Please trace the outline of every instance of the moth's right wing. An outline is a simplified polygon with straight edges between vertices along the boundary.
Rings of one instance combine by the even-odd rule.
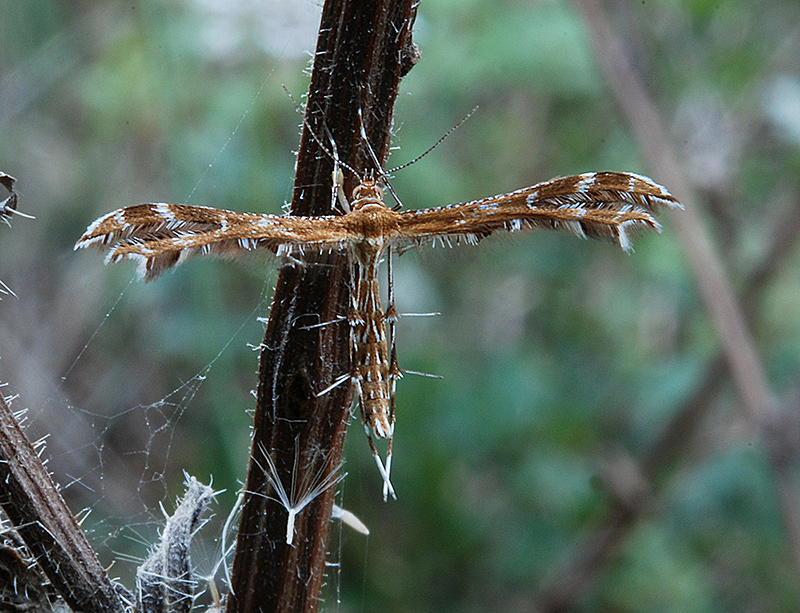
[[[631,251],[630,233],[642,230],[661,230],[655,216],[659,208],[682,208],[675,198],[663,187],[646,177],[630,173],[601,172],[590,173],[555,179],[513,192],[470,202],[429,209],[400,212],[400,228],[393,240],[401,251],[414,246],[433,243],[437,240],[474,243],[497,231],[517,231],[536,228],[559,229],[570,231],[581,237],[600,238],[612,241],[626,251]]]

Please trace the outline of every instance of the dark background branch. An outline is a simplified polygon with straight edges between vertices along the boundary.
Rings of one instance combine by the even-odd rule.
[[[701,200],[691,188],[672,148],[655,104],[648,94],[641,77],[624,51],[623,41],[616,33],[609,14],[599,0],[575,0],[589,25],[598,60],[612,91],[630,124],[653,175],[670,186],[674,193],[687,204],[687,210],[673,216],[699,289],[720,340],[720,350],[709,362],[696,388],[664,430],[644,459],[642,473],[645,478],[653,479],[682,453],[693,447],[697,430],[713,406],[713,400],[725,382],[731,381],[738,391],[741,404],[749,421],[760,432],[770,466],[795,574],[800,577],[800,495],[794,472],[798,456],[798,426],[795,408],[778,406],[769,387],[764,369],[750,333],[755,317],[760,292],[796,247],[797,207],[791,207],[780,216],[763,256],[743,284],[742,299],[738,298],[728,280],[728,273],[698,210]],[[582,539],[566,564],[543,585],[539,605],[541,611],[562,611],[571,610],[621,547],[638,520],[649,510],[645,505],[632,508],[616,504],[608,510],[607,518]]]

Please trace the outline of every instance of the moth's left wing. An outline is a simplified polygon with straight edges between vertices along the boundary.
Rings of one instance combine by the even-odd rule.
[[[208,207],[157,203],[132,206],[114,211],[94,221],[76,244],[76,249],[92,246],[109,248],[106,262],[116,262],[126,258],[138,261],[140,274],[147,280],[154,279],[167,269],[177,265],[195,254],[230,256],[260,248],[276,252],[305,246],[318,249],[339,248],[347,237],[339,217],[307,217],[241,213]]]
[[[632,231],[651,229],[661,231],[655,215],[660,207],[683,208],[666,189],[644,176],[629,173],[601,172],[590,173],[555,179],[509,193],[475,201],[430,209],[401,212],[400,217],[400,228],[395,240],[401,250],[442,239],[474,243],[497,231],[515,231],[539,227],[568,230],[582,237],[601,238],[613,241],[626,251],[631,251],[630,235]]]

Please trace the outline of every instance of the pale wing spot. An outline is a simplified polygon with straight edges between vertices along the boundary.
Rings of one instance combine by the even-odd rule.
[[[164,203],[155,203],[153,206],[153,211],[162,217],[166,220],[171,221],[175,221],[176,219],[171,205]]]
[[[127,216],[124,210],[119,210],[110,218],[115,221],[118,226],[125,227],[127,226]],[[99,225],[98,222],[102,222],[109,218],[108,216],[105,217],[92,224],[96,230],[96,226],[95,224]]]
[[[588,191],[591,187],[595,185],[597,177],[596,173],[587,173],[585,174],[579,175],[580,179],[576,184],[575,189],[582,192]]]
[[[620,247],[626,252],[631,252],[632,248],[625,225],[625,223],[631,223],[629,222],[625,222],[619,228],[618,239]]]

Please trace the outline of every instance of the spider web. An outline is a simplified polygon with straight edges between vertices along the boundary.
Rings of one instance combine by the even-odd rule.
[[[28,432],[35,439],[44,431],[48,441],[45,456],[72,509],[82,509],[82,522],[104,563],[115,562],[110,575],[120,577],[126,586],[132,587],[134,572],[157,541],[166,516],[175,510],[177,496],[183,495],[183,470],[189,470],[204,483],[212,482],[216,490],[228,489],[211,508],[215,516],[193,544],[196,574],[207,577],[222,560],[221,541],[222,526],[244,473],[248,442],[248,426],[253,400],[249,390],[230,381],[230,416],[232,445],[240,445],[238,474],[215,481],[215,462],[201,457],[203,437],[199,437],[192,422],[207,421],[208,386],[216,393],[227,384],[218,378],[232,367],[220,364],[249,358],[252,367],[242,377],[243,381],[248,373],[254,386],[257,355],[248,344],[264,332],[256,317],[267,309],[269,297],[266,288],[274,282],[275,273],[269,274],[255,308],[231,325],[235,327],[209,357],[203,350],[197,358],[204,364],[187,378],[184,374],[194,361],[175,365],[174,371],[165,370],[158,385],[134,385],[129,391],[123,389],[125,379],[151,380],[164,363],[143,369],[135,364],[143,357],[129,354],[124,348],[117,357],[119,364],[97,364],[93,346],[107,344],[116,326],[113,320],[130,314],[127,303],[141,286],[128,284],[102,320],[59,385],[51,389],[41,411],[29,411]],[[105,367],[111,367],[98,384],[115,388],[122,392],[120,402],[103,406],[88,398],[75,399],[88,378]],[[162,394],[163,384],[176,386]],[[30,396],[24,391],[18,403]]]

